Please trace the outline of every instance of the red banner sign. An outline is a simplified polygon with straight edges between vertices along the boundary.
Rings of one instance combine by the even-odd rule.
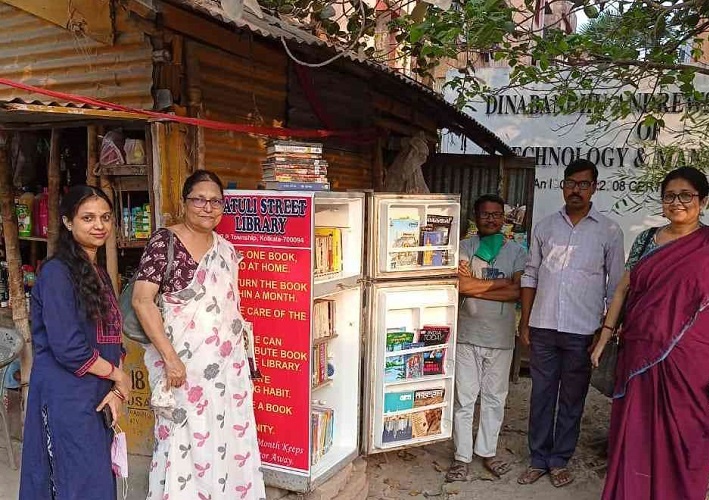
[[[224,216],[217,230],[245,255],[239,270],[239,285],[242,312],[247,320],[253,323],[255,354],[263,378],[255,383],[254,405],[262,463],[307,472],[309,468],[310,386],[310,336],[312,285],[312,198],[307,196],[294,196],[287,193],[226,191]]]

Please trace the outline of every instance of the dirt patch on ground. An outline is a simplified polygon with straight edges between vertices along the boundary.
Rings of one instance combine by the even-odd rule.
[[[506,416],[497,452],[512,463],[512,470],[501,479],[497,479],[485,470],[480,461],[474,461],[470,468],[469,480],[465,482],[445,483],[444,476],[453,455],[452,441],[368,457],[368,474],[370,485],[368,500],[414,499],[419,498],[473,500],[494,498],[498,500],[526,499],[533,500],[597,500],[601,494],[606,467],[606,445],[611,402],[592,388],[589,393],[582,424],[580,441],[570,466],[575,476],[575,482],[563,488],[554,488],[546,476],[533,485],[520,487],[515,480],[528,464],[527,432],[529,399],[531,380],[522,377],[519,382],[511,385],[506,411]]]

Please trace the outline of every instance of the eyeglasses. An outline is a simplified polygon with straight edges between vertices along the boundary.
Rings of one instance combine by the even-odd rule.
[[[504,217],[504,213],[502,212],[483,212],[478,215],[482,219],[500,219]]]
[[[670,204],[674,203],[677,198],[681,204],[690,204],[694,198],[699,196],[698,193],[692,193],[684,191],[678,193],[673,193],[669,192],[662,195],[662,204]]]
[[[206,207],[208,202],[213,210],[222,210],[224,206],[224,200],[219,198],[209,199],[202,198],[198,197],[188,197],[187,199],[192,203],[195,208],[201,209]]]
[[[577,181],[568,179],[570,180],[562,180],[561,185],[562,189],[568,189],[573,190],[576,186],[581,190],[587,190],[596,182],[588,181]]]

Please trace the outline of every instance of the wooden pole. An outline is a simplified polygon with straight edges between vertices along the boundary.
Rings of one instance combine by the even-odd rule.
[[[86,181],[87,185],[99,187],[99,182],[98,178],[95,174],[95,169],[99,160],[98,153],[99,149],[98,140],[98,131],[96,125],[89,125],[87,128],[87,166]]]
[[[0,131],[0,212],[2,219],[9,278],[9,287],[13,321],[17,330],[24,339],[25,344],[20,355],[21,369],[22,399],[22,425],[24,429],[25,413],[25,404],[27,400],[29,377],[32,365],[32,355],[31,334],[28,309],[24,291],[21,255],[20,256],[18,227],[14,204],[14,198],[12,178],[13,174],[7,151],[9,144],[9,136],[4,132]]]
[[[48,220],[47,243],[47,258],[51,257],[56,251],[58,240],[60,224],[59,207],[61,177],[60,170],[60,129],[53,128],[51,132],[49,164],[48,167]]]
[[[116,294],[120,292],[119,285],[118,254],[116,230],[113,230],[106,243],[106,261],[107,271],[110,277]],[[100,187],[112,202],[115,203],[116,201],[113,196],[113,188],[111,182],[108,177],[102,175],[100,178]]]

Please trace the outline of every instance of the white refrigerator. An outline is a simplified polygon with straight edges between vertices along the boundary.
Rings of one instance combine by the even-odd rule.
[[[413,195],[370,193],[367,199],[367,223],[366,266],[364,279],[365,309],[363,324],[365,348],[361,446],[363,454],[371,454],[427,444],[451,438],[452,433],[458,300],[457,268],[460,231],[460,195]]]

